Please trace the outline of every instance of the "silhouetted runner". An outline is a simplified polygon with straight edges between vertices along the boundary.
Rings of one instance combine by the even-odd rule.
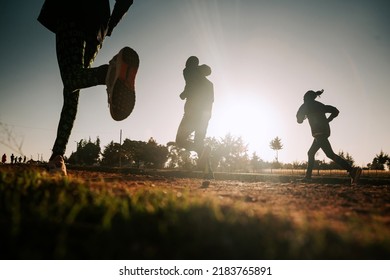
[[[180,95],[180,99],[187,99],[184,108],[184,114],[178,129],[176,137],[176,143],[178,147],[191,151],[195,151],[198,155],[198,167],[202,168],[206,178],[213,178],[210,162],[210,147],[204,145],[204,141],[206,136],[208,126],[212,113],[212,108],[214,100],[214,93],[213,84],[205,77],[211,75],[211,69],[209,66],[205,65],[198,66],[199,60],[193,56],[186,61],[186,67],[182,72],[186,82],[185,90]],[[194,134],[194,140],[189,140],[193,132]]]
[[[305,179],[310,180],[312,176],[312,172],[315,159],[315,155],[319,149],[323,150],[327,157],[335,162],[344,169],[347,170],[351,178],[351,183],[356,184],[358,181],[362,170],[358,167],[352,167],[346,160],[334,153],[334,152],[328,139],[331,133],[329,123],[338,116],[339,110],[332,106],[321,103],[315,100],[317,96],[320,96],[325,90],[317,91],[310,90],[304,94],[304,102],[300,107],[296,115],[297,121],[300,125],[307,117],[311,128],[311,132],[314,139],[312,144],[308,152],[308,164]],[[330,114],[328,118],[326,114]]]
[[[56,35],[56,47],[57,59],[63,84],[63,97],[64,101],[56,136],[48,166],[49,171],[58,172],[63,175],[67,174],[63,158],[77,112],[80,89],[101,85],[107,85],[108,100],[111,114],[114,120],[123,120],[132,112],[135,101],[134,79],[139,65],[139,59],[137,53],[128,47],[124,48],[108,63],[92,69],[91,66],[106,36],[110,36],[113,30],[132,4],[134,0],[116,0],[114,8],[111,14],[109,0],[46,0],[43,5],[38,20],[42,24]]]

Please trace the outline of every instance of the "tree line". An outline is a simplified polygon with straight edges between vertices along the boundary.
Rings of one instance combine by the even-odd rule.
[[[165,145],[158,144],[152,137],[147,142],[125,139],[122,144],[112,141],[101,150],[99,137],[94,141],[82,139],[77,144],[77,150],[66,159],[67,163],[77,165],[96,165],[112,167],[151,168],[157,169],[166,168],[174,168],[188,170],[192,170],[196,168],[197,154],[177,147],[174,142],[170,142]],[[249,155],[248,150],[248,145],[243,141],[242,137],[235,137],[229,133],[219,139],[212,137],[206,138],[205,144],[211,147],[212,151],[211,163],[214,170],[224,172],[258,172],[264,169],[306,169],[308,162],[280,163],[278,157],[279,151],[283,149],[283,144],[279,137],[274,138],[270,143],[270,148],[276,152],[275,160],[271,162],[265,161],[255,152]],[[390,156],[381,150],[367,166],[366,169],[381,170],[385,170],[386,167],[390,169]],[[315,164],[315,169],[341,169],[338,165],[333,162],[328,162],[317,160]],[[340,151],[339,155],[345,159],[353,166],[354,160],[350,154]]]

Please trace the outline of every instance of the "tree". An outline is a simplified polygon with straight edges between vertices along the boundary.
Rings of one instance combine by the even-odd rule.
[[[210,161],[211,166],[212,170],[217,170],[219,166],[219,164],[222,158],[222,154],[220,152],[220,147],[221,143],[220,142],[217,138],[213,137],[207,137],[205,140],[205,145],[211,148]]]
[[[141,167],[143,163],[143,154],[145,149],[144,147],[146,144],[146,142],[127,139],[125,139],[122,145],[122,157],[124,160],[124,162],[130,165],[134,165],[137,168]]]
[[[102,165],[109,166],[118,166],[119,164],[119,160],[120,156],[121,146],[119,143],[114,143],[112,140],[107,146],[106,145],[102,154]]]
[[[248,165],[249,159],[247,152],[248,150],[247,146],[241,137],[235,137],[229,133],[222,138],[216,148],[215,153],[219,159],[219,167],[230,172],[235,171],[246,169]]]
[[[140,141],[136,141],[128,139],[125,139],[122,146],[122,154],[124,161],[128,164],[133,165],[137,168],[144,166],[150,168],[163,168],[167,160],[168,152],[168,148],[164,146],[160,145],[151,137],[148,142]]]
[[[249,168],[249,158],[247,152],[247,146],[243,141],[241,137],[235,137],[229,134],[219,140],[213,137],[209,137],[205,139],[205,145],[211,148],[211,155],[210,159],[213,170],[220,169],[218,170],[233,172],[231,171],[245,170]],[[196,154],[183,149],[181,149],[176,146],[174,142],[169,142],[167,145],[169,151],[167,165],[170,168],[183,168],[189,170],[193,169],[196,165]]]
[[[385,153],[381,150],[382,151],[378,154],[376,156],[373,160],[371,165],[371,169],[378,170],[385,170],[385,167],[386,163],[389,167],[390,159],[389,155]]]
[[[168,152],[167,159],[166,163],[168,168],[179,168],[187,170],[191,170],[195,168],[196,166],[196,160],[194,156],[191,152],[181,148],[177,147],[175,142],[168,142],[167,145]]]
[[[74,164],[91,165],[97,164],[99,161],[101,151],[100,144],[100,140],[97,136],[96,142],[92,142],[90,138],[88,141],[84,140],[79,140],[81,141],[77,143],[77,148],[76,152],[72,153],[68,160],[69,162]]]
[[[250,164],[253,171],[256,172],[263,168],[264,163],[262,159],[258,156],[256,152],[253,152],[252,157],[250,161]]]
[[[283,145],[280,138],[279,137],[275,137],[272,141],[271,139],[270,146],[270,148],[275,151],[276,151],[276,155],[275,159],[277,163],[279,162],[278,159],[278,151],[282,149],[283,149]]]
[[[168,148],[165,146],[160,145],[151,137],[148,141],[144,147],[144,151],[142,159],[147,167],[156,168],[163,168],[168,158]]]

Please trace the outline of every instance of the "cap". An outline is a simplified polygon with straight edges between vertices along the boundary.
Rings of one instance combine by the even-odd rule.
[[[325,90],[317,91],[310,90],[306,92],[304,96],[304,101],[316,100],[315,99],[316,97],[321,95],[324,91]]]

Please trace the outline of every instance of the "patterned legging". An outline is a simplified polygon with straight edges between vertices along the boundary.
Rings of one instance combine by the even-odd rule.
[[[63,90],[63,99],[64,101],[62,109],[55,142],[52,151],[51,159],[58,155],[64,155],[77,112],[79,94],[81,89],[103,84],[105,83],[105,77],[108,69],[108,65],[103,65],[96,68],[90,68],[102,44],[97,41],[96,36],[86,36],[84,32],[77,28],[75,24],[71,23],[66,23],[59,28],[56,37],[56,46],[57,58],[61,76],[64,87]]]

